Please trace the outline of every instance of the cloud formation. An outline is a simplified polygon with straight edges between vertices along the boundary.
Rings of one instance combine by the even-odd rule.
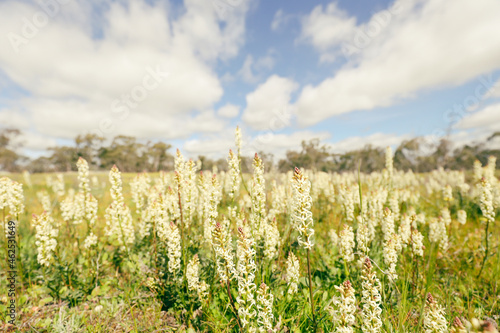
[[[298,84],[292,80],[287,78],[281,77],[277,75],[273,75],[260,85],[252,92],[246,95],[246,107],[242,116],[243,121],[249,125],[254,129],[261,130],[275,130],[280,129],[292,123],[282,118],[290,117],[290,102],[292,93],[298,88]],[[282,125],[277,125],[279,121]]]
[[[165,138],[187,137],[193,133],[212,132],[220,129],[226,123],[212,111],[213,105],[224,95],[221,82],[213,68],[215,62],[236,56],[244,42],[246,1],[242,1],[222,18],[211,2],[185,0],[182,10],[157,2],[150,4],[136,0],[113,2],[106,8],[100,7],[101,18],[96,21],[92,18],[92,2],[54,0],[53,15],[35,2],[27,3],[9,0],[0,3],[0,13],[7,13],[0,21],[0,31],[8,31],[8,37],[0,40],[0,75],[9,80],[20,90],[25,92],[24,97],[11,102],[10,112],[22,113],[25,121],[41,134],[52,137],[72,138],[77,134],[90,131],[108,135],[124,134],[147,138],[158,136]]]
[[[353,26],[354,21],[332,4],[325,9],[317,7],[304,19],[303,33],[318,50],[320,57],[330,58],[342,54],[343,43],[348,42],[357,47],[356,52],[351,52],[345,65],[332,76],[316,85],[308,85],[303,88],[296,103],[298,122],[303,126],[315,124],[332,116],[357,110],[366,110],[393,105],[426,90],[459,85],[480,75],[500,68],[500,45],[498,41],[500,2],[493,0],[480,0],[473,2],[465,0],[456,0],[453,5],[441,0],[398,0],[387,10],[375,14],[367,24]],[[364,43],[355,43],[358,31],[365,32]],[[386,24],[378,23],[381,17],[386,17]],[[318,32],[323,26],[329,26],[322,34]],[[373,30],[370,36],[368,28],[373,25]],[[346,36],[350,36],[351,40],[346,40]]]

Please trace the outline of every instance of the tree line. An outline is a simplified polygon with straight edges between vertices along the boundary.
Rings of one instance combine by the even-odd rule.
[[[78,135],[74,140],[74,145],[67,146],[62,145],[49,148],[49,155],[31,159],[18,153],[22,145],[16,138],[22,134],[18,129],[5,128],[0,130],[0,171],[15,172],[27,170],[33,173],[44,172],[57,172],[76,171],[76,163],[79,157],[85,158],[92,170],[108,170],[115,164],[122,172],[152,172],[174,170],[174,153],[170,144],[160,141],[139,142],[135,137],[120,135],[113,138],[110,143],[106,143],[104,138],[94,134]],[[486,164],[489,155],[495,155],[500,162],[500,150],[493,148],[491,143],[500,135],[497,131],[483,142],[473,143],[456,148],[445,137],[435,143],[429,143],[422,136],[403,141],[394,152],[394,167],[401,170],[411,170],[415,172],[426,172],[440,167],[453,170],[466,170],[471,168],[476,159]],[[285,158],[275,161],[273,154],[259,153],[267,170],[273,169],[286,172],[296,166],[301,168],[312,169],[327,172],[337,172],[357,170],[367,173],[383,169],[385,164],[385,148],[368,145],[362,148],[342,153],[333,153],[328,145],[320,143],[319,138],[308,141],[303,141],[300,150],[287,150]],[[210,170],[215,167],[221,170],[227,170],[226,158],[212,159],[200,154],[201,170]],[[252,157],[242,157],[242,172],[252,171]]]

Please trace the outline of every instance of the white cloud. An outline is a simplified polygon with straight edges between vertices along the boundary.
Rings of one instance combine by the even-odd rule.
[[[1,126],[0,127],[6,128],[25,129],[29,127],[29,121],[24,115],[19,112],[14,111],[16,110],[6,109],[0,109],[0,122]]]
[[[269,70],[273,69],[273,68],[275,64],[275,59],[273,55],[273,50],[270,50],[267,55],[264,56],[257,59],[257,61],[255,65],[256,69],[260,71]]]
[[[233,118],[239,115],[240,107],[233,104],[227,103],[217,111],[217,114],[222,117],[229,118]]]
[[[348,16],[346,12],[338,8],[337,3],[333,2],[326,6],[324,10],[322,5],[316,6],[309,15],[302,19],[302,32],[299,40],[305,41],[311,43],[315,48],[321,52],[322,60],[333,60],[334,56],[329,51],[330,48],[350,39],[354,32],[356,25],[356,18]]]
[[[298,84],[292,80],[275,75],[267,79],[264,83],[258,86],[255,90],[246,96],[246,100],[247,106],[243,113],[242,119],[254,129],[263,130],[269,129],[274,130],[280,129],[291,124],[285,119],[284,121],[281,115],[289,113],[291,94],[298,88]]]
[[[156,2],[150,5],[138,0],[132,0],[109,3],[109,9],[103,9],[99,20],[94,19],[91,4],[83,2],[72,2],[59,8],[58,12],[32,37],[23,34],[23,26],[32,23],[33,13],[43,13],[37,4],[8,0],[0,3],[0,30],[9,33],[11,38],[21,37],[27,43],[18,45],[18,53],[7,37],[0,40],[0,68],[13,84],[29,92],[28,96],[15,101],[16,112],[23,112],[30,123],[40,134],[71,139],[79,133],[96,130],[104,119],[109,121],[118,133],[142,137],[159,136],[172,138],[189,136],[193,131],[210,132],[220,129],[224,122],[213,112],[207,112],[223,95],[222,85],[213,68],[216,61],[235,56],[244,42],[245,14],[248,8],[248,1],[242,1],[221,19],[211,1],[184,0],[184,10],[178,15],[169,6]],[[121,100],[133,101],[125,118],[124,103],[117,104]],[[168,73],[167,77],[157,72]],[[94,26],[94,33],[88,26]]]
[[[23,132],[20,136],[13,138],[13,142],[21,145],[23,152],[45,152],[48,148],[56,146],[57,144],[56,140],[47,137],[36,133],[28,132]]]
[[[285,157],[288,150],[293,150],[300,151],[301,147],[302,141],[309,141],[313,139],[318,139],[322,141],[330,138],[331,134],[327,132],[299,131],[288,134],[282,133],[273,133],[271,130],[258,135],[245,146],[241,149],[245,152],[245,155],[250,156],[254,153],[260,151],[273,154],[276,161]]]
[[[316,139],[325,140],[331,137],[329,132],[300,131],[288,134],[280,133],[274,133],[271,131],[264,132],[252,137],[247,136],[243,130],[242,156],[252,157],[257,152],[263,151],[265,153],[270,153],[274,155],[276,161],[285,157],[286,151],[291,150],[300,150],[302,141],[308,141],[312,139]],[[214,137],[207,139],[195,139],[186,141],[182,149],[189,155],[195,157],[199,155],[203,155],[212,158],[222,158],[227,156],[229,149],[235,149],[234,144],[234,131],[225,130]]]
[[[496,98],[500,97],[500,79],[494,83],[491,87],[487,87],[490,89],[488,91],[483,98],[487,99],[490,98]]]
[[[252,67],[254,62],[253,57],[252,55],[247,55],[240,71],[238,72],[245,82],[250,83],[254,83],[258,81],[258,77],[253,73],[253,71]]]
[[[496,103],[488,106],[479,111],[466,116],[459,121],[455,126],[456,128],[461,129],[472,129],[479,130],[483,132],[500,131],[500,103]]]
[[[357,110],[367,110],[392,105],[423,90],[461,84],[479,75],[500,68],[500,45],[498,41],[500,2],[493,0],[480,0],[473,2],[465,0],[458,0],[451,6],[444,0],[405,0],[405,6],[399,6],[401,0],[390,8],[398,7],[384,25],[379,24],[367,41],[370,46],[359,44],[358,53],[349,59],[348,63],[333,76],[316,85],[304,86],[296,103],[299,124],[306,126],[317,123],[332,116]],[[316,46],[326,48],[325,55],[330,56],[332,51],[330,45],[340,47],[343,41],[339,32],[331,31],[315,39]],[[338,19],[338,10],[325,12],[320,8],[317,15],[327,15],[326,20]],[[315,28],[317,23],[311,22],[303,27],[305,34]],[[357,28],[369,27],[371,22],[376,22],[378,12],[368,23]]]
[[[206,139],[202,140],[198,139],[189,140],[184,143],[183,150],[186,151],[187,155],[194,158],[200,155],[205,156],[212,159],[225,157],[228,153],[229,149],[234,149],[234,144],[230,137],[223,138],[217,137],[219,138]]]
[[[238,73],[246,83],[254,83],[258,82],[261,78],[262,74],[270,70],[274,67],[275,63],[275,59],[273,55],[274,52],[271,49],[268,54],[255,60],[252,55],[247,55],[241,69],[240,69]]]
[[[359,136],[355,136],[330,144],[331,152],[342,153],[355,150],[364,148],[368,144],[374,147],[378,147],[397,146],[404,140],[410,139],[412,137],[409,135],[399,135],[380,133],[375,133],[368,136],[363,137]]]
[[[295,18],[295,16],[290,14],[286,14],[282,9],[279,9],[275,14],[272,21],[271,26],[272,31],[277,31],[285,27],[285,26],[291,19]]]

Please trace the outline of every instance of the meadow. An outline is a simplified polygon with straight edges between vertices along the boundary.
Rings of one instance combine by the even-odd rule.
[[[437,170],[420,174],[393,169],[391,149],[387,148],[385,169],[367,175],[359,172],[333,173],[295,169],[285,173],[265,169],[262,160],[255,154],[251,173],[241,174],[241,142],[237,131],[235,149],[228,154],[228,171],[200,170],[196,161],[186,159],[178,151],[173,172],[123,174],[114,166],[109,173],[92,172],[83,158],[78,161],[78,173],[52,174],[8,174],[0,178],[0,213],[2,217],[0,305],[0,330],[22,332],[496,332],[500,316],[500,230],[496,216],[500,205],[500,183],[495,175],[496,160],[491,157],[487,166],[475,163],[473,172]],[[8,272],[15,270],[15,294],[9,293]],[[9,306],[15,302],[16,319],[10,325]],[[9,257],[9,247],[15,243],[15,255]]]

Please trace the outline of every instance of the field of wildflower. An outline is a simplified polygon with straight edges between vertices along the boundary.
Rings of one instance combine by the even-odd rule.
[[[0,330],[15,332],[496,332],[500,316],[500,230],[496,216],[500,205],[500,183],[495,174],[495,159],[491,158],[486,166],[475,163],[473,173],[439,170],[419,175],[393,169],[391,149],[386,150],[386,169],[364,175],[356,170],[341,174],[295,169],[285,173],[266,170],[258,154],[253,158],[252,173],[241,174],[241,137],[237,129],[235,147],[228,155],[228,172],[199,170],[199,163],[177,153],[174,172],[123,174],[115,166],[107,174],[91,172],[85,159],[78,160],[78,173],[54,174],[9,174],[0,178],[1,249]]]

